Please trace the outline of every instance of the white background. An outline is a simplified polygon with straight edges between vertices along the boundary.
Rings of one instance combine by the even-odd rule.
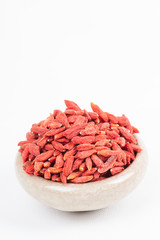
[[[160,1],[149,0],[121,1],[67,0],[53,1],[29,0],[25,1],[0,0],[0,7],[0,144],[1,148],[0,171],[0,239],[114,239],[160,239],[159,225],[160,219],[160,103]],[[147,172],[143,180],[133,193],[109,208],[93,212],[75,213],[67,213],[52,209],[38,202],[29,196],[21,187],[16,178],[15,171],[15,157],[18,149],[17,143],[25,138],[25,134],[30,128],[32,124],[45,118],[56,108],[64,109],[63,99],[75,100],[82,108],[90,109],[90,102],[92,101],[100,105],[104,110],[117,115],[124,113],[128,116],[132,124],[139,128],[141,137],[145,144],[148,151],[149,161]]]

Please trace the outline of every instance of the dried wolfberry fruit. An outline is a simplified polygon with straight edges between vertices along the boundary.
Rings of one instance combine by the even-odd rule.
[[[84,172],[86,169],[86,163],[84,161],[79,167],[79,171]]]
[[[81,111],[80,107],[74,102],[72,101],[66,100],[64,101],[66,106],[68,107],[66,108],[72,109],[76,111]]]
[[[120,125],[126,127],[126,126],[131,125],[127,117],[123,114],[121,117],[117,117],[118,123]]]
[[[72,171],[73,171],[77,170],[82,163],[83,161],[83,159],[76,159],[73,164]]]
[[[45,168],[49,168],[51,164],[51,163],[47,161],[43,163],[43,165]]]
[[[94,181],[100,181],[106,179],[105,177],[101,176]]]
[[[95,153],[97,151],[94,149],[86,151],[81,151],[77,152],[76,156],[74,157],[78,158],[82,158],[83,159],[88,157]]]
[[[94,181],[98,179],[100,177],[100,173],[97,171],[96,171],[93,176],[92,182],[93,181]]]
[[[64,155],[64,160],[65,160],[73,156],[74,156],[74,155],[76,152],[77,151],[76,148],[73,148],[73,149],[66,151]]]
[[[40,162],[45,161],[52,156],[53,156],[54,150],[51,150],[46,152],[39,154],[41,155],[36,156],[35,161]]]
[[[28,145],[29,141],[20,141],[18,144],[18,146],[21,146],[27,143]]]
[[[139,131],[136,127],[132,126],[133,133],[139,133]]]
[[[76,147],[76,148],[78,151],[82,151],[89,150],[94,148],[94,145],[93,144],[85,143],[83,144],[81,144]]]
[[[47,169],[44,174],[44,178],[47,179],[51,179],[51,174],[49,170]]]
[[[107,131],[105,130],[109,129],[110,125],[108,122],[103,122],[105,123],[101,123],[100,128],[101,131]]]
[[[39,146],[35,145],[37,144],[32,143],[30,144],[29,145],[29,151],[32,155],[36,156],[40,154],[40,151]]]
[[[60,122],[51,122],[48,124],[48,128],[53,129],[59,128],[63,126],[62,125]]]
[[[32,126],[31,130],[34,134],[35,133],[42,135],[44,134],[49,130],[47,128],[43,128],[36,125],[34,125],[35,126]]]
[[[118,137],[114,139],[114,143],[115,142],[121,146],[122,147],[124,147],[126,143],[126,141],[124,137]]]
[[[95,144],[96,147],[102,146],[106,146],[110,148],[112,145],[110,140],[108,139],[102,139],[104,140],[97,141]]]
[[[98,152],[104,150],[109,150],[111,149],[106,146],[98,146],[94,148],[96,149],[95,150]]]
[[[114,150],[110,150],[106,149],[104,150],[98,151],[97,154],[107,157],[111,156],[112,155],[117,155],[118,153],[118,151]]]
[[[65,144],[69,143],[69,139],[67,139],[64,137],[60,138],[57,139],[56,137],[55,139],[57,141],[63,144]],[[56,135],[55,134],[55,136],[56,136]]]
[[[93,122],[89,123],[88,124],[83,131],[82,129],[80,133],[82,136],[93,135],[94,136],[98,131],[98,126],[94,124],[91,123]]]
[[[34,167],[35,166],[31,165],[27,167],[25,171],[27,174],[32,175],[34,174]]]
[[[84,115],[87,119],[87,121],[91,121],[92,119],[88,112],[84,109]]]
[[[61,152],[60,151],[56,149],[57,150],[55,150],[53,155],[55,156],[53,157],[57,157]]]
[[[63,138],[63,139],[66,139],[65,141],[67,142],[67,140],[69,140],[69,139],[64,138],[64,136],[63,136],[63,132],[61,132],[55,135],[54,135],[54,138],[55,140],[60,142],[60,139],[62,139]],[[69,141],[68,141],[69,142]]]
[[[131,159],[129,156],[126,157],[127,161],[127,165],[129,166],[130,165],[132,160]]]
[[[61,112],[56,116],[56,121],[61,123],[61,124],[67,128],[71,127],[70,126],[69,121],[68,123],[68,119],[65,113]]]
[[[117,117],[112,114],[108,113],[107,114],[108,118],[111,123],[116,124],[118,123],[118,121]]]
[[[114,139],[119,137],[119,134],[113,130],[112,131],[106,130],[106,134],[109,139]]]
[[[104,121],[104,122],[108,122],[108,118],[107,114],[100,109],[99,106],[93,103],[91,103],[91,107],[93,111],[97,113]]]
[[[30,154],[29,153],[28,160],[31,161],[36,157],[34,155]]]
[[[110,170],[110,171],[112,175],[114,175],[123,171],[124,169],[124,167],[115,167]]]
[[[134,137],[135,136],[131,134],[129,130],[123,127],[119,127],[120,133],[130,142],[136,144],[137,143],[137,139]]]
[[[134,144],[130,144],[130,145],[134,151],[139,152],[143,151],[142,150],[138,145]]]
[[[67,109],[63,112],[67,115],[75,115],[76,114],[76,110],[71,109]]]
[[[67,158],[64,164],[63,172],[66,177],[71,173],[73,163],[74,159],[73,155],[72,157]]]
[[[96,166],[99,167],[103,167],[104,165],[103,161],[95,154],[94,153],[91,157],[91,158]]]
[[[42,169],[43,165],[43,162],[35,162],[34,166],[34,170],[37,172],[38,172]]]
[[[56,159],[55,163],[54,168],[59,168],[63,167],[64,163],[63,155],[61,154],[59,154],[56,158]]]
[[[44,136],[53,136],[59,133],[64,131],[65,129],[65,127],[60,127],[62,128],[58,128],[50,130],[44,134],[46,135]]]
[[[56,108],[53,112],[53,114],[54,120],[58,114],[62,112],[63,111],[61,111],[57,109]]]
[[[117,156],[113,155],[112,156],[108,158],[108,159],[103,165],[103,167],[99,168],[98,171],[99,173],[103,173],[107,171],[111,168],[112,168],[112,167],[115,162],[117,158]]]
[[[98,118],[98,114],[95,112],[88,112],[89,116],[90,116],[91,120],[97,120]]]
[[[78,144],[91,143],[95,142],[95,136],[85,136],[83,137],[79,136],[75,136],[77,137],[73,137],[71,141],[75,144]]]
[[[65,151],[64,146],[60,143],[56,141],[52,141],[52,143],[53,147],[61,152],[64,152]]]
[[[51,180],[53,181],[57,181],[58,178],[59,180],[59,175],[58,174],[54,174],[53,176],[52,174]]]
[[[44,120],[32,125],[31,131],[26,133],[26,140],[18,143],[19,147],[19,151],[22,154],[23,168],[28,174],[42,177],[46,179],[66,184],[67,182],[80,183],[91,181],[99,181],[105,179],[122,171],[130,165],[134,161],[136,157],[142,150],[138,144],[137,137],[133,134],[139,132],[138,129],[131,125],[128,119],[125,115],[118,117],[104,111],[98,106],[92,103],[91,104],[93,112],[89,112],[85,110],[81,110],[77,104],[71,101],[67,100],[65,102],[67,107],[65,111],[63,112],[57,109]]]
[[[71,139],[79,134],[81,130],[85,128],[86,124],[81,124],[83,125],[78,126],[80,125],[73,126],[63,132],[63,136],[64,136],[69,139]]]
[[[90,157],[87,157],[85,160],[87,169],[90,171],[92,168],[92,161]]]
[[[65,184],[67,183],[67,177],[65,176],[63,172],[60,173],[60,178],[62,183]]]
[[[85,176],[92,175],[96,172],[97,168],[92,168],[91,170],[87,170],[84,172],[83,172],[82,176]]]
[[[67,178],[67,180],[71,180],[82,175],[82,172],[78,171],[79,172],[72,172]]]
[[[27,132],[26,134],[26,138],[28,142],[33,142],[35,139],[35,135],[36,137],[35,133],[31,132]]]
[[[131,158],[133,161],[135,157],[135,155],[127,151],[123,150],[123,151],[126,155],[127,156]]]
[[[46,151],[50,150],[54,150],[54,149],[53,145],[48,143],[49,144],[47,144],[44,146],[45,150],[48,150]]]
[[[102,140],[107,139],[107,136],[105,135],[96,135],[95,138],[95,142]]]
[[[72,183],[83,183],[91,181],[93,178],[92,174],[91,176],[85,176],[77,177],[71,180]]]
[[[81,125],[88,122],[87,118],[83,116],[79,115],[78,116],[76,120],[75,119],[74,125]]]
[[[27,161],[23,163],[23,170],[25,171],[27,167],[32,165],[30,161]]]
[[[128,152],[132,153],[134,156],[134,151],[130,143],[128,141],[125,146]]]
[[[51,163],[55,162],[56,158],[56,156],[54,156],[50,158],[47,160]]]
[[[49,166],[48,171],[53,174],[62,172],[63,170],[63,168],[58,168],[50,167]]]
[[[121,161],[115,161],[113,165],[113,167],[120,167],[124,166],[124,163]],[[127,162],[128,164],[128,161]]]
[[[44,147],[47,142],[47,138],[46,137],[42,137],[38,139],[36,143],[36,144],[42,148]]]
[[[72,124],[72,123],[76,123],[74,122],[78,119],[79,115],[72,115],[68,117],[68,122]]]
[[[70,142],[64,145],[65,150],[66,149],[69,150],[74,149],[72,148],[76,145],[72,142]]]
[[[30,151],[29,153],[29,146],[26,146],[22,153],[22,157],[23,163],[27,161]]]

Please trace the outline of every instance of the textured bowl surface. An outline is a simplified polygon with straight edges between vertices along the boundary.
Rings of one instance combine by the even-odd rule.
[[[147,156],[145,148],[141,140],[138,137],[138,143],[143,150],[142,152],[137,154],[136,158],[132,164],[122,172],[105,180],[94,182],[78,184],[68,183],[65,186],[64,184],[43,179],[43,178],[35,176],[26,174],[22,167],[22,160],[21,155],[19,152],[16,159],[16,170],[17,176],[21,184],[26,191],[35,198],[40,201],[54,208],[65,211],[87,211],[99,209],[104,208],[121,199],[126,196],[135,189],[135,188],[141,180],[145,172],[147,163]]]

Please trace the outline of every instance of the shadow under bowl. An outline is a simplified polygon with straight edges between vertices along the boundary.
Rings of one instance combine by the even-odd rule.
[[[38,200],[53,208],[64,211],[88,211],[100,209],[104,208],[123,198],[133,191],[140,182],[143,177],[146,170],[147,162],[147,154],[144,146],[142,141],[137,137],[139,146],[144,150],[137,154],[135,159],[132,164],[128,167],[122,172],[118,174],[104,180],[93,182],[79,184],[69,183],[65,184],[44,179],[44,178],[32,175],[28,175],[22,168],[22,160],[20,152],[17,154],[16,163],[16,172],[20,183],[25,190],[31,195]]]

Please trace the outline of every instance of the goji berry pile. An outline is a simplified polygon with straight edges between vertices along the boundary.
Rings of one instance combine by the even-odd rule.
[[[91,181],[91,182],[105,179],[123,171],[126,168],[133,162],[138,152],[142,151],[137,142],[137,140],[134,134],[139,132],[136,128],[131,125],[127,117],[124,115],[117,117],[109,113],[102,111],[100,107],[95,104],[91,103],[92,113],[85,110],[81,110],[79,106],[75,103],[73,101],[65,100],[66,107],[65,111],[55,110],[47,119],[42,121],[37,124],[33,124],[31,130],[26,135],[26,140],[19,142],[20,149],[18,150],[22,153],[23,168],[26,173],[42,177],[46,179],[58,182],[67,183],[83,183]]]

